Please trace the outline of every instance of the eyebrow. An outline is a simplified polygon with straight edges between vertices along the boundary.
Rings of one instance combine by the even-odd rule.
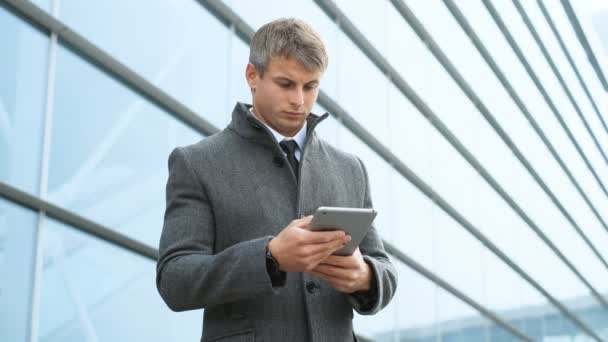
[[[293,83],[295,83],[294,81],[286,77],[282,76],[277,76],[272,78],[274,79],[272,80],[279,81],[285,81]],[[304,85],[308,85],[317,84],[319,83],[319,80],[313,80],[308,82]]]

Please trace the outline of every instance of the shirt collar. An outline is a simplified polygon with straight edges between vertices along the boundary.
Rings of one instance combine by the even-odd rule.
[[[307,136],[307,120],[305,120],[302,128],[292,137],[287,137],[278,132],[268,125],[260,120],[255,115],[253,111],[253,107],[248,110],[254,115],[254,117],[268,128],[273,135],[277,142],[281,143],[280,142],[284,140],[294,140],[297,144],[299,149],[302,150]]]

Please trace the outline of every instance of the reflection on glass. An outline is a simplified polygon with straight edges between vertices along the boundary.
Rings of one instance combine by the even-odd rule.
[[[61,0],[60,17],[66,24],[128,66],[218,127],[223,127],[227,122],[225,112],[232,109],[233,104],[226,108],[226,97],[230,87],[228,74],[231,70],[230,55],[230,41],[233,35],[232,31],[228,29],[196,1],[189,0],[133,1],[99,1]],[[242,69],[233,71],[240,75],[244,75],[244,64]],[[82,14],[95,13],[94,17]]]
[[[388,313],[382,312],[376,316],[366,317],[356,316],[354,325],[359,328],[358,333],[362,336],[371,338],[375,341],[460,341],[464,342],[475,341],[518,341],[516,337],[500,326],[495,325],[466,304],[398,261],[394,261],[401,278],[408,283],[401,282],[392,303],[387,307]]]
[[[155,264],[153,260],[145,259],[126,250],[106,243],[53,220],[48,220],[45,226],[43,245],[43,263],[42,267],[39,340],[45,342],[58,341],[193,341],[200,338],[201,330],[202,311],[191,311],[187,313],[175,313],[170,311],[162,301],[155,288]]]
[[[7,11],[4,7],[0,7],[0,39],[2,51],[0,55],[0,180],[20,189],[37,195],[39,191],[40,163],[42,143],[43,119],[46,89],[46,80],[48,56],[48,39],[33,28]]]
[[[57,75],[49,176],[49,197],[51,201],[153,246],[157,245],[161,229],[165,204],[164,190],[167,178],[167,159],[174,146],[191,144],[200,140],[201,136],[194,131],[85,62],[65,48],[59,48],[57,59]]]
[[[36,245],[36,232],[37,214],[1,198],[0,198],[0,271],[2,275],[0,283],[0,341],[28,341],[30,326],[31,307]]]
[[[393,329],[384,331],[379,331],[373,336],[379,341],[435,341],[437,336],[436,331],[434,327],[437,322],[437,294],[440,290],[431,282],[397,260],[391,259],[398,272],[400,281],[395,296],[391,305]]]

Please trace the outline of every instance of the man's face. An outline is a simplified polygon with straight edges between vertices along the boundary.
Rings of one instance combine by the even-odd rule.
[[[313,106],[318,95],[320,78],[323,74],[319,71],[309,71],[300,63],[294,59],[282,57],[272,57],[261,78],[252,64],[247,64],[246,75],[247,81],[252,91],[254,113],[260,120],[285,136],[292,137],[301,129]]]

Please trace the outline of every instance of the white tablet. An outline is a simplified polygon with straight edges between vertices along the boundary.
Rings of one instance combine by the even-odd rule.
[[[352,255],[371,227],[373,221],[378,212],[372,209],[362,208],[328,207],[319,207],[315,212],[310,226],[310,230],[315,231],[342,230],[351,236],[351,241],[342,248],[334,253],[336,255],[347,256]]]

